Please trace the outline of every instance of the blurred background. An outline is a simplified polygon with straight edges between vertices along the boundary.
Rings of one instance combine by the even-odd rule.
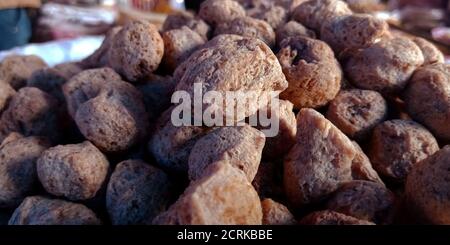
[[[186,9],[195,11],[202,1],[198,0],[0,0],[0,60],[5,56],[12,53],[25,54],[36,54],[44,58],[50,65],[81,59],[93,52],[100,44],[105,33],[115,25],[120,25],[130,20],[139,19],[146,19],[158,25],[162,24],[168,13]],[[404,32],[424,37],[432,41],[448,54],[445,50],[449,50],[450,44],[450,0],[346,0],[355,12],[371,13],[389,21],[392,27]]]

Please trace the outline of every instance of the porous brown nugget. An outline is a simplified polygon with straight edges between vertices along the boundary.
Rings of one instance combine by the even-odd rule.
[[[162,32],[164,32],[175,29],[179,29],[185,26],[198,33],[204,40],[208,40],[209,35],[211,31],[211,29],[209,25],[201,19],[196,16],[190,12],[184,11],[180,11],[173,13],[169,14],[165,20],[162,27]]]
[[[356,53],[351,56],[345,66],[345,71],[350,81],[359,88],[364,89],[373,90],[384,93],[395,93],[403,90],[416,69],[424,63],[424,58],[420,49],[413,41],[405,38],[385,38],[369,47]]]
[[[50,95],[36,88],[28,87],[24,87],[18,91],[12,98],[8,106],[1,116],[0,121],[0,140],[3,140],[10,132],[17,132],[25,136],[44,136],[53,141],[57,141],[61,139],[62,135],[58,104],[57,100]]]
[[[16,91],[7,83],[0,80],[0,113],[5,109],[6,109],[11,99],[16,93]]]
[[[329,120],[344,133],[351,138],[359,141],[367,139],[371,134],[374,127],[382,122],[387,118],[388,112],[388,105],[382,95],[375,91],[354,89],[343,90],[337,95],[335,99],[331,101],[326,114],[327,119]]]
[[[17,90],[25,86],[28,78],[32,75],[33,72],[37,70],[48,66],[41,58],[34,55],[25,56],[17,55],[11,55],[3,59],[0,63],[0,79],[9,84],[15,89]]]
[[[148,118],[143,101],[142,95],[132,84],[121,81],[110,82],[110,83],[102,88],[98,96],[80,105],[77,111],[74,119],[80,131],[84,137],[93,143],[103,151],[110,152],[122,152],[130,148],[137,143],[146,138],[148,130]]]
[[[260,200],[256,192],[247,179],[246,175],[241,171],[232,166],[229,162],[224,161],[210,165],[201,178],[191,183],[190,185],[176,202],[167,211],[156,217],[153,223],[158,224],[197,225],[257,225],[262,223],[262,212]]]
[[[10,225],[101,225],[102,223],[95,213],[85,206],[84,205],[56,199],[52,199],[40,196],[31,196],[26,198],[14,212],[8,223]]]
[[[331,18],[325,20],[320,31],[320,38],[329,44],[337,54],[341,54],[344,52],[352,52],[360,49],[369,47],[388,33],[388,24],[383,20],[368,14],[352,14],[350,15],[339,16]]]
[[[314,31],[308,29],[301,24],[295,21],[290,21],[277,28],[276,31],[276,41],[278,45],[281,45],[281,42],[285,39],[289,37],[302,36],[310,37],[311,38],[315,38],[316,36],[314,32]]]
[[[266,142],[263,151],[263,155],[265,158],[274,159],[282,158],[283,156],[287,154],[296,141],[295,135],[297,130],[296,121],[296,117],[293,111],[293,105],[291,102],[284,100],[278,100],[276,108],[271,105],[258,111],[258,115],[264,114],[263,119],[264,121],[266,116],[270,119],[270,125],[266,126],[259,125],[256,127],[260,130],[267,130],[276,133],[275,135],[268,135],[271,137],[266,137]]]
[[[198,16],[209,24],[214,26],[218,24],[230,21],[234,19],[234,18],[246,16],[245,10],[238,2],[230,0],[207,0],[202,2],[199,9]]]
[[[250,17],[239,17],[227,22],[218,24],[214,32],[215,36],[222,34],[233,34],[242,36],[246,37],[257,38],[265,42],[268,46],[273,47],[275,44],[275,34],[271,26],[266,22],[262,20],[257,19]]]
[[[433,132],[436,137],[445,141],[450,141],[450,112],[450,65],[446,64],[433,64],[418,69],[412,78],[403,96],[406,103],[406,108],[411,117],[423,124]]]
[[[177,81],[170,76],[164,76],[152,75],[144,81],[138,84],[137,84],[136,88],[142,93],[146,110],[151,120],[157,120],[161,114],[171,106],[171,97],[174,91]]]
[[[390,120],[379,125],[374,129],[369,152],[369,157],[375,169],[381,174],[399,181],[403,181],[407,176],[410,170],[414,168],[415,164],[431,155],[439,150],[439,146],[433,135],[425,128],[416,122],[408,120]]]
[[[294,104],[294,107],[298,109],[306,107],[311,108],[318,108],[324,106],[336,96],[340,90],[342,77],[342,72],[339,64],[335,57],[333,52],[329,46],[324,42],[306,37],[298,36],[297,37],[284,39],[281,44],[281,48],[277,55],[284,73],[289,83],[289,87],[281,93],[280,98],[288,100]]]
[[[351,168],[352,174],[352,179],[355,180],[364,180],[369,181],[376,182],[382,185],[384,185],[384,183],[381,179],[378,174],[374,169],[368,157],[357,143],[353,141],[354,142],[352,142],[356,152],[355,158],[353,159]]]
[[[444,56],[443,54],[435,45],[423,38],[417,37],[415,37],[412,39],[415,43],[421,50],[424,57],[424,65],[427,65],[437,63],[444,63]]]
[[[12,133],[4,140],[0,146],[0,208],[14,208],[18,206],[27,195],[31,193],[37,183],[36,165],[36,161],[43,151],[50,147],[50,143],[46,140],[44,138],[31,136],[32,137],[23,137],[16,133]]]
[[[162,38],[160,35],[156,26],[145,21],[133,21],[124,26],[114,37],[112,44],[108,53],[108,65],[124,77],[129,81],[134,82],[144,78],[157,69],[162,59],[164,52],[164,43]]]
[[[359,181],[353,181],[343,184],[327,202],[327,208],[331,210],[351,216],[359,219],[373,222],[377,224],[388,224],[392,223],[394,217],[396,205],[395,201],[395,197],[393,193],[383,185],[375,182],[363,181],[357,180]]]
[[[64,101],[64,96],[62,91],[62,87],[70,78],[58,70],[54,68],[45,68],[35,71],[27,81],[27,87],[35,87],[40,89],[50,94],[56,98],[60,101]]]
[[[446,146],[436,153],[420,162],[413,168],[408,176],[405,187],[406,197],[406,203],[409,207],[412,214],[417,217],[428,223],[435,224],[450,224],[450,196],[448,195],[450,188],[450,183],[448,177],[450,166],[450,146]]]
[[[72,78],[74,76],[83,71],[83,68],[79,62],[65,62],[67,63],[62,63],[55,66],[53,67],[58,71],[62,74],[62,75],[68,79]]]
[[[92,54],[81,61],[81,66],[85,69],[90,69],[102,67],[107,66],[109,57],[108,56],[114,39],[116,35],[122,28],[120,25],[109,30],[105,36],[105,37],[100,47]]]
[[[335,17],[340,16],[353,14],[348,5],[344,1],[338,0],[309,0],[301,3],[294,9],[290,18],[316,31],[320,31],[321,27],[325,20]]]
[[[87,101],[92,98],[96,97],[99,93],[102,87],[106,84],[113,81],[121,81],[121,77],[113,70],[110,68],[99,68],[95,69],[85,70],[82,72],[71,78],[68,82],[63,85],[62,89],[64,94],[68,109],[69,114],[74,118],[79,106]]]
[[[188,170],[188,161],[190,153],[196,141],[208,131],[207,128],[196,126],[175,126],[171,121],[172,108],[170,108],[164,112],[157,121],[156,125],[148,144],[148,149],[160,166],[166,169],[177,172],[182,172],[186,173]]]
[[[226,160],[234,167],[244,172],[250,182],[253,180],[257,172],[259,164],[261,160],[262,151],[265,143],[265,137],[263,133],[256,129],[246,124],[245,126],[231,127],[221,127],[213,130],[198,140],[195,144],[190,153],[188,162],[189,168],[189,179],[194,180],[200,178],[205,170],[209,165],[221,160]]]
[[[175,91],[187,91],[193,97],[195,85],[197,83],[203,86],[202,94],[204,95],[211,90],[220,93],[225,99],[226,91],[237,91],[246,96],[251,96],[250,100],[243,101],[238,99],[226,101],[226,105],[222,103],[215,102],[203,105],[203,111],[217,107],[215,111],[219,110],[225,118],[236,121],[239,121],[253,114],[260,108],[253,102],[258,101],[272,92],[278,93],[284,90],[287,86],[287,82],[276,57],[267,45],[263,42],[255,38],[251,38],[234,35],[219,35],[207,43],[200,49],[195,52],[184,62],[177,69],[174,74],[174,78],[179,81]],[[240,104],[247,102],[250,104],[237,113],[231,113],[225,108],[232,107],[236,108]]]
[[[247,10],[247,15],[256,19],[259,19],[264,21],[268,23],[272,28],[276,29],[283,25],[283,24],[287,22],[289,15],[289,10],[288,10],[281,6],[274,5],[271,5],[267,6],[255,7]]]
[[[164,49],[163,64],[171,71],[175,70],[176,67],[180,64],[186,59],[199,47],[207,41],[196,32],[185,26],[184,26],[179,29],[175,29],[167,31],[162,33],[162,37],[164,42]]]
[[[345,0],[351,10],[356,12],[359,13],[371,13],[385,10],[386,8],[385,4],[380,0]]]
[[[312,109],[302,109],[297,116],[297,142],[289,152],[284,161],[284,186],[287,197],[290,203],[294,207],[299,207],[305,204],[314,203],[324,199],[336,190],[344,182],[352,180],[351,170],[352,162],[355,156],[356,152],[352,143],[344,134],[327,120],[319,113]]]
[[[111,221],[113,225],[127,225],[150,224],[157,215],[165,210],[171,199],[171,184],[167,176],[163,171],[140,160],[127,160],[118,164],[113,172],[108,184],[106,196],[106,205]]]
[[[374,223],[368,221],[362,220],[340,213],[328,210],[318,211],[311,213],[306,216],[301,220],[300,219],[300,224],[305,225],[374,225]]]
[[[90,142],[86,141],[80,144],[62,145],[50,148],[43,153],[39,158],[37,162],[37,172],[40,182],[47,192],[57,196],[63,196],[70,200],[86,200],[94,197],[104,182],[109,168],[109,163],[105,156]]]
[[[292,225],[296,223],[295,217],[292,214],[283,204],[276,202],[269,198],[265,198],[261,203],[263,215],[262,224],[265,225]]]

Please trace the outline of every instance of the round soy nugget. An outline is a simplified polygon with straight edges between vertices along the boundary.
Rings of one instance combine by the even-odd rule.
[[[101,187],[106,178],[109,166],[109,162],[106,158],[92,143],[86,141],[80,144],[62,145],[50,148],[43,153],[39,158],[37,162],[37,174],[42,185],[46,191],[56,196],[62,196],[70,200],[84,200],[93,198]]]
[[[410,116],[427,127],[438,138],[446,142],[450,141],[450,112],[450,64],[433,64],[418,69],[413,76],[403,96],[406,103],[406,108]]]
[[[424,65],[427,65],[437,63],[444,63],[444,56],[443,54],[435,45],[423,38],[417,37],[415,37],[412,39],[415,43],[421,50],[424,57]]]
[[[191,12],[183,11],[179,11],[174,13],[169,14],[165,20],[162,27],[162,32],[164,32],[175,29],[179,29],[185,26],[198,33],[204,40],[208,40],[209,35],[211,31],[210,26],[200,18],[194,16]]]
[[[372,164],[378,173],[396,180],[403,181],[416,164],[439,150],[439,146],[433,135],[425,128],[416,122],[408,120],[391,120],[380,124],[374,129],[371,141],[370,149],[368,154]]]
[[[118,164],[112,174],[107,188],[106,199],[106,206],[113,225],[127,225],[150,224],[157,215],[165,210],[171,199],[171,186],[168,177],[163,171],[140,160],[127,160]]]
[[[26,56],[16,55],[12,55],[4,58],[0,63],[0,79],[9,84],[15,89],[17,90],[25,86],[26,86],[27,80],[36,70],[47,67],[47,65],[42,59],[37,56],[33,55]]]
[[[329,120],[344,133],[351,138],[359,141],[367,139],[371,134],[373,128],[387,118],[388,110],[387,102],[385,100],[382,95],[375,91],[354,89],[349,90],[344,90],[339,93],[334,100],[331,101],[326,114],[327,119]]]
[[[385,38],[369,47],[358,52],[351,56],[345,66],[346,73],[350,81],[357,87],[362,89],[373,90],[384,93],[395,93],[403,90],[416,69],[420,67],[424,62],[424,58],[420,49],[414,42],[406,38],[397,38],[391,39]]]
[[[56,199],[51,199],[40,196],[31,196],[26,198],[14,212],[8,223],[10,225],[101,225],[102,223],[95,213],[84,205]]]
[[[158,31],[157,27],[154,25],[144,21],[133,21],[124,26],[114,37],[111,47],[108,53],[108,64],[117,72],[123,76],[129,81],[134,82],[144,78],[157,69],[162,59],[164,52],[164,42]]]
[[[296,109],[305,108],[318,108],[324,106],[336,96],[341,88],[342,72],[339,64],[335,57],[333,52],[329,46],[324,42],[306,37],[298,36],[297,37],[285,39],[281,44],[281,50],[276,54],[280,63],[289,85],[287,89],[280,94],[280,98],[287,100],[293,103]]]
[[[0,208],[14,208],[18,206],[26,196],[32,192],[36,186],[37,182],[36,166],[36,162],[44,150],[50,147],[50,143],[44,138],[32,136],[30,137],[24,137],[16,133],[11,133],[3,142],[0,146]]]
[[[215,26],[221,23],[227,22],[233,20],[234,18],[246,16],[245,10],[238,2],[230,0],[207,0],[202,2],[199,9],[198,16],[209,24]]]
[[[447,146],[420,162],[413,168],[407,178],[405,187],[406,197],[406,203],[410,208],[413,213],[412,214],[428,223],[435,224],[450,224],[450,198],[448,194],[450,191],[450,183],[448,178],[450,166],[450,146]]]

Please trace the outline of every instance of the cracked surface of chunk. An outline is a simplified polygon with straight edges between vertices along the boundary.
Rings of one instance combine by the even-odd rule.
[[[281,93],[280,98],[288,100],[294,104],[294,107],[298,109],[306,107],[311,108],[316,108],[324,106],[336,96],[340,90],[342,77],[342,72],[339,64],[335,57],[333,52],[329,46],[324,42],[306,37],[298,36],[297,37],[284,39],[281,44],[281,48],[277,55],[284,73],[289,83],[289,87]]]
[[[417,164],[412,170],[408,176],[405,189],[407,202],[406,202],[413,214],[427,222],[433,224],[450,224],[450,198],[448,194],[450,190],[449,172],[450,166],[450,146],[447,146],[436,153]]]
[[[352,12],[348,6],[344,1],[336,0],[309,0],[301,3],[294,9],[291,18],[292,19],[316,31],[320,31],[320,29],[325,20],[331,18],[346,15],[352,14]]]
[[[350,57],[345,67],[346,74],[351,82],[357,87],[362,89],[373,90],[384,93],[394,93],[403,90],[416,69],[420,67],[424,62],[424,58],[420,49],[413,41],[405,38],[398,38],[390,39],[386,38],[376,43],[371,46],[356,53]]]
[[[266,198],[261,202],[263,214],[262,224],[265,225],[292,225],[296,223],[295,217],[292,214],[285,206],[280,203],[276,202],[270,198]]]
[[[157,69],[162,59],[164,52],[164,42],[158,31],[157,27],[154,25],[144,21],[133,21],[124,26],[114,37],[111,47],[108,53],[108,64],[117,72],[132,82],[142,79]]]
[[[382,95],[375,91],[354,89],[349,90],[343,90],[337,95],[335,99],[331,101],[326,114],[327,119],[329,120],[349,137],[359,141],[367,139],[371,134],[374,127],[382,122],[387,118],[388,112],[388,105]]]
[[[200,46],[205,43],[205,39],[196,32],[185,26],[184,26],[179,29],[175,29],[167,31],[162,33],[162,37],[164,42],[164,50],[163,63],[169,70],[173,71],[180,64],[186,59]]]
[[[395,209],[395,197],[393,193],[383,185],[374,182],[364,181],[351,181],[353,182],[344,183],[327,203],[327,208],[331,210],[351,216],[359,219],[373,222],[377,224],[389,224],[393,221]]]
[[[94,197],[104,182],[109,168],[109,163],[105,156],[90,142],[86,141],[80,144],[62,145],[50,148],[41,155],[37,162],[37,173],[40,181],[46,191],[56,196],[63,196],[71,200],[86,200]]]
[[[218,24],[214,32],[215,36],[222,34],[232,34],[247,37],[253,38],[257,38],[261,40],[266,43],[269,47],[273,47],[275,44],[275,33],[272,28],[268,23],[263,20],[256,19],[251,17],[239,17],[227,22]]]
[[[61,139],[62,134],[61,130],[60,119],[58,104],[57,100],[50,95],[36,88],[30,87],[24,87],[18,91],[11,99],[8,106],[1,116],[0,121],[0,141],[4,139],[10,132],[17,132],[25,136],[44,136],[55,142]]]
[[[425,128],[416,122],[408,120],[390,120],[379,125],[374,129],[369,152],[369,157],[375,169],[381,174],[399,181],[403,181],[407,176],[410,171],[414,168],[415,164],[426,158],[439,150],[439,146],[433,135]]]
[[[411,117],[426,126],[437,137],[448,142],[450,141],[450,112],[450,65],[446,64],[434,64],[420,68],[416,71],[404,93],[404,99],[406,103],[406,108]]]
[[[27,82],[27,80],[32,74],[35,71],[42,68],[47,67],[47,64],[40,58],[34,55],[24,56],[16,55],[12,55],[4,58],[0,63],[0,80],[12,85],[10,86],[17,90],[25,86]]]
[[[263,133],[257,130],[248,125],[240,127],[223,127],[215,129],[204,136],[197,141],[191,151],[188,162],[189,166],[189,177],[191,180],[195,180],[201,177],[209,165],[221,160],[225,160],[234,167],[244,172],[250,182],[253,180],[257,172],[261,159],[262,152],[265,142],[265,137]]]
[[[16,133],[11,133],[2,143],[0,146],[0,208],[14,208],[18,206],[24,198],[34,190],[37,183],[36,162],[39,157],[50,145],[48,141],[40,137],[23,137]]]
[[[96,214],[84,205],[61,200],[55,199],[51,199],[39,196],[31,196],[26,198],[14,212],[8,223],[10,225],[101,225],[101,220],[96,215]]]
[[[336,212],[328,210],[323,210],[325,211],[317,211],[310,214],[304,217],[300,222],[300,224],[305,225],[374,225],[374,223],[368,221],[362,220]]]
[[[241,6],[238,2],[230,0],[206,0],[201,4],[199,9],[198,16],[209,24],[214,26],[218,24],[230,21],[238,17],[242,17],[246,15],[245,9]]]
[[[160,213],[165,210],[169,202],[171,194],[169,178],[163,171],[140,160],[126,160],[117,165],[111,177],[107,188],[106,201],[106,206],[113,225],[127,225],[150,224],[155,217]]]
[[[351,165],[356,153],[352,142],[338,129],[327,120],[319,113],[312,109],[302,109],[297,116],[297,142],[289,152],[284,161],[284,186],[287,197],[290,203],[294,207],[299,207],[305,204],[314,203],[324,199],[336,190],[344,182],[351,181]]]
[[[167,211],[156,217],[153,223],[158,224],[200,225],[257,225],[262,223],[262,210],[260,200],[256,192],[247,179],[246,175],[241,171],[237,169],[227,162],[219,162],[209,166],[201,178],[191,183],[190,185],[176,202]]]

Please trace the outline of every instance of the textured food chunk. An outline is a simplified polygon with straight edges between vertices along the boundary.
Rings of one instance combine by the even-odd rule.
[[[284,198],[283,181],[283,170],[282,163],[278,162],[262,161],[259,166],[258,171],[255,177],[252,182],[252,184],[255,189],[260,197],[261,198]]]
[[[404,94],[404,98],[406,103],[406,108],[411,117],[423,124],[433,132],[435,136],[445,141],[450,141],[450,65],[446,64],[434,64],[417,69]]]
[[[32,137],[23,137],[16,133],[12,133],[6,138],[0,146],[0,208],[15,208],[21,203],[23,199],[35,189],[37,183],[36,162],[38,158],[50,145],[48,141],[43,138],[31,136]]]
[[[310,0],[301,3],[294,9],[291,18],[296,21],[299,22],[307,27],[320,32],[321,27],[325,20],[335,17],[353,14],[348,5],[344,1],[336,0]]]
[[[254,225],[261,224],[262,220],[262,212],[260,200],[256,192],[247,179],[244,173],[226,162],[219,162],[209,166],[202,177],[196,181],[192,182],[179,199],[165,212],[155,218],[154,224],[205,225]]]
[[[419,124],[408,120],[391,120],[378,125],[374,130],[371,142],[369,157],[375,169],[382,175],[401,181],[405,179],[412,168],[414,168],[415,164],[431,155],[439,150],[438,143],[432,134],[425,128]]]
[[[179,12],[172,13],[168,15],[162,27],[162,31],[164,32],[175,29],[179,29],[185,26],[198,33],[204,40],[208,40],[209,32],[210,34],[211,29],[208,24],[201,19],[195,17],[192,13],[185,11],[177,11]]]
[[[288,200],[295,207],[299,207],[304,204],[314,203],[327,197],[339,187],[341,183],[351,180],[351,165],[356,153],[352,142],[338,129],[327,120],[319,113],[312,109],[302,109],[297,117],[297,142],[290,151],[284,161],[284,186]]]
[[[307,225],[374,225],[374,223],[368,221],[362,220],[336,212],[328,210],[323,210],[325,211],[320,211],[314,212],[304,217],[300,222],[300,224]]]
[[[321,107],[325,105],[337,95],[341,87],[342,73],[340,66],[334,55],[330,47],[324,42],[306,37],[299,36],[286,39],[281,43],[281,48],[277,55],[284,73],[288,81],[289,86],[285,91],[281,93],[280,97],[293,103],[295,108],[299,109],[304,107],[315,108]]]
[[[406,193],[407,204],[410,208],[412,212],[411,213],[429,223],[434,224],[450,224],[450,198],[449,194],[450,190],[449,172],[450,166],[450,146],[447,146],[442,149],[433,155],[420,162],[413,168],[408,176],[405,189]]]
[[[152,75],[145,81],[140,83],[136,86],[138,90],[142,92],[145,106],[150,119],[156,120],[161,114],[171,106],[171,97],[174,91],[177,81],[168,75],[164,77],[156,75]]]
[[[108,65],[108,61],[109,57],[108,56],[114,39],[116,35],[122,28],[120,25],[109,30],[104,39],[100,47],[92,54],[81,61],[81,66],[86,69],[90,69],[103,67]]]
[[[15,89],[17,90],[25,86],[27,82],[27,79],[31,76],[33,72],[42,68],[47,67],[47,65],[42,59],[38,57],[33,55],[25,56],[16,55],[12,55],[4,58],[0,63],[0,80],[9,84]]]
[[[403,90],[415,70],[424,63],[424,58],[420,49],[413,41],[405,38],[400,38],[388,39],[386,38],[365,49],[358,52],[351,57],[345,66],[345,70],[351,82],[358,88],[372,90],[385,93],[394,93]]]
[[[71,200],[86,200],[94,197],[104,182],[109,168],[109,163],[105,156],[90,142],[86,141],[80,144],[76,144],[52,147],[44,152],[37,161],[37,171],[39,179],[46,191],[56,196],[63,196]]]
[[[55,142],[61,139],[62,135],[60,118],[58,104],[57,100],[50,95],[36,88],[26,87],[19,90],[12,98],[8,106],[1,116],[0,121],[0,141],[4,139],[10,132],[17,132],[25,136],[44,136]]]
[[[101,225],[101,220],[96,215],[96,214],[84,205],[61,200],[55,199],[51,199],[39,196],[32,196],[26,198],[14,212],[8,223],[10,225]]]
[[[386,101],[378,92],[367,90],[352,89],[350,90],[342,90],[330,104],[326,115],[329,120],[349,137],[359,141],[367,139],[371,135],[372,129],[386,119],[388,114],[388,106]]]
[[[292,225],[296,223],[296,221],[294,217],[290,211],[283,205],[277,202],[276,202],[269,198],[267,198],[261,201],[263,215],[262,224],[267,225]]]
[[[117,165],[111,177],[107,188],[106,201],[107,209],[113,225],[151,224],[152,220],[160,213],[164,211],[170,200],[171,195],[170,184],[168,177],[163,171],[151,166],[144,162],[139,160],[129,160],[121,162]]]
[[[7,83],[0,80],[0,113],[6,108],[11,99],[16,93],[16,91]]]
[[[415,43],[421,50],[424,57],[424,65],[427,65],[437,63],[444,63],[444,56],[442,52],[433,44],[425,39],[417,37],[415,37],[412,39]]]
[[[340,16],[332,18],[326,20],[322,26],[320,34],[321,39],[329,44],[337,54],[347,51],[354,51],[362,48],[366,48],[370,46],[388,33],[388,25],[384,20],[365,14],[351,14],[353,15]]]
[[[328,209],[360,219],[370,221],[379,224],[390,224],[393,220],[395,209],[395,195],[383,185],[374,182],[364,181],[353,181],[344,184],[339,188],[333,196],[327,203]]]
[[[233,20],[233,19],[238,17],[242,17],[246,15],[245,9],[238,3],[234,1],[230,0],[206,0],[200,5],[199,14],[198,12],[199,17],[206,21],[208,24],[215,25]]]
[[[363,180],[375,182],[384,185],[384,183],[381,179],[378,174],[374,169],[368,157],[363,151],[359,145],[355,142],[353,142],[353,145],[355,149],[356,153],[355,158],[353,159],[351,168],[352,174],[352,178],[355,180]]]
[[[225,23],[218,24],[215,30],[214,35],[227,34],[233,34],[242,36],[246,37],[257,38],[265,42],[268,46],[273,47],[275,44],[275,33],[270,25],[265,21],[249,17],[239,17],[227,22],[223,22]]]
[[[260,7],[256,7],[249,10],[247,10],[247,15],[254,18],[262,20],[268,23],[271,27],[275,29],[283,25],[287,20],[289,11],[284,8],[280,6],[272,6],[264,7],[266,6],[262,6]]]
[[[250,182],[253,180],[257,172],[259,164],[261,160],[262,151],[265,143],[265,137],[263,133],[247,125],[240,127],[225,127],[217,128],[201,138],[197,141],[191,151],[188,162],[189,166],[189,179],[194,180],[200,178],[209,165],[221,160],[225,160],[233,166],[243,171]]]
[[[136,81],[144,78],[157,69],[162,59],[164,52],[164,42],[158,31],[157,27],[145,21],[133,21],[124,26],[114,37],[108,56],[108,64],[117,72],[130,81]]]
[[[311,38],[315,38],[316,36],[314,32],[308,29],[301,24],[295,21],[290,21],[280,27],[276,30],[276,41],[279,46],[283,40],[290,37],[303,36],[309,37]]]

